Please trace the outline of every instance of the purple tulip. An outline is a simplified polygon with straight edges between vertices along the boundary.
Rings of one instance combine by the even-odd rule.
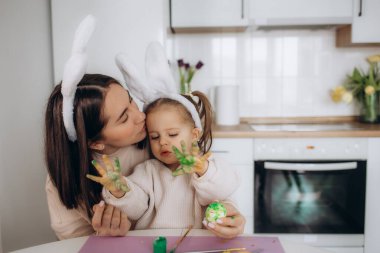
[[[195,67],[195,68],[199,70],[203,65],[204,65],[202,61],[198,61],[198,62]]]
[[[184,65],[186,70],[188,70],[190,68],[190,64],[189,63],[185,63]]]
[[[183,59],[179,59],[178,61],[177,59],[178,65],[180,68],[184,66],[184,62]]]

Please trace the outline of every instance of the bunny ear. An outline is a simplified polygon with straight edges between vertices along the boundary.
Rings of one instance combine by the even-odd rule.
[[[87,44],[95,28],[95,20],[93,16],[89,15],[81,22],[77,29],[75,33],[72,50],[72,53],[69,59],[66,63],[64,69],[62,81],[61,91],[63,98],[63,107],[62,111],[64,124],[68,137],[71,141],[75,141],[77,137],[73,117],[74,111],[73,113],[74,108],[73,104],[76,90],[78,84],[83,77],[86,71],[87,65],[87,57],[86,52]]]
[[[74,38],[72,50],[72,53],[84,53],[86,49],[89,40],[95,28],[95,19],[92,15],[88,15],[80,24],[77,29]]]
[[[155,90],[160,93],[166,94],[171,93],[177,93],[176,83],[175,82],[171,71],[169,65],[168,59],[167,59],[163,48],[160,43],[156,42],[152,42],[147,48],[145,61],[146,65],[146,73],[147,77],[150,82],[150,86]]]
[[[116,56],[115,60],[117,65],[122,73],[125,80],[127,86],[131,93],[144,103],[151,102],[154,98],[154,91],[145,84],[147,83],[145,79],[141,74],[133,63],[129,61],[127,55],[121,53]]]
[[[72,50],[72,53],[69,59],[66,63],[64,69],[62,81],[62,94],[65,96],[71,96],[75,93],[77,85],[83,77],[86,71],[87,65],[87,55],[85,54],[88,42],[95,28],[95,20],[93,16],[89,15],[81,22],[77,29],[75,33]]]

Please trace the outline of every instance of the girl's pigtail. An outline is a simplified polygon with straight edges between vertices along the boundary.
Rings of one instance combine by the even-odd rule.
[[[197,110],[200,117],[203,129],[203,131],[199,141],[199,146],[202,153],[206,153],[210,150],[212,143],[212,130],[211,132],[212,127],[213,113],[211,104],[205,94],[199,91],[193,91],[191,96],[184,95],[186,96],[185,97],[193,103]],[[196,102],[192,99],[192,95],[198,97],[198,102]]]

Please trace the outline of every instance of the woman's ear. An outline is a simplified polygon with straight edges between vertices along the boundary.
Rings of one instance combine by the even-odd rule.
[[[104,150],[105,146],[103,143],[99,142],[90,142],[89,145],[90,149],[100,151]]]
[[[201,131],[202,132],[199,128],[195,128],[192,130],[193,140],[194,141],[198,141],[201,135]]]

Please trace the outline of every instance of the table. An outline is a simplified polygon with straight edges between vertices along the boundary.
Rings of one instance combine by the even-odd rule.
[[[49,243],[36,246],[15,251],[12,253],[52,253],[50,252],[59,253],[65,253],[78,252],[81,248],[88,238],[88,236],[59,241]],[[302,244],[280,239],[283,247],[286,253],[327,253],[328,251]],[[127,235],[136,236],[178,236],[183,233],[183,229],[159,229],[155,230],[141,230],[129,231]],[[191,236],[206,236],[213,235],[208,230],[202,229],[194,229],[188,234]]]

